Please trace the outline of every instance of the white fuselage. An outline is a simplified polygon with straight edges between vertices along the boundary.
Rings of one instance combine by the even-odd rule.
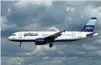
[[[56,33],[57,32],[59,31],[27,31],[21,32],[23,31],[19,32],[12,33],[14,34],[10,36],[9,35],[9,40],[16,41],[34,41],[38,38],[43,38],[51,35]],[[91,32],[85,32],[71,31],[66,31],[62,33],[61,32],[61,36],[59,36],[54,40],[57,41],[64,41],[73,40],[82,39],[88,37],[86,35],[90,33],[93,33]],[[97,33],[95,34],[94,35],[94,36],[98,34]]]

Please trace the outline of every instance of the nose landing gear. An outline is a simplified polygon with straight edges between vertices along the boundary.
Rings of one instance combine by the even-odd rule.
[[[51,42],[49,45],[50,48],[54,46],[53,45]]]
[[[21,47],[22,42],[21,41],[19,47]]]

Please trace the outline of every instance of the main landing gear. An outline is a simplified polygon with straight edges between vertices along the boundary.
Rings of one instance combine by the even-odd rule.
[[[50,48],[54,46],[53,45],[52,43],[49,43],[49,46]]]

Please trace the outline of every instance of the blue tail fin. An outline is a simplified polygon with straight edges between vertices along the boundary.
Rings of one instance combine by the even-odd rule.
[[[95,27],[97,17],[96,19],[96,17],[92,17],[84,27],[81,31],[89,32],[93,32]]]

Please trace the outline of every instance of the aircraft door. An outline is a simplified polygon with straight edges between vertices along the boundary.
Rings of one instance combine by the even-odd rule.
[[[18,36],[21,40],[23,37],[23,35],[21,31],[18,35]]]
[[[74,39],[76,39],[80,36],[78,36],[78,32],[73,32]]]
[[[81,34],[82,33],[78,32],[78,38],[81,39]]]

